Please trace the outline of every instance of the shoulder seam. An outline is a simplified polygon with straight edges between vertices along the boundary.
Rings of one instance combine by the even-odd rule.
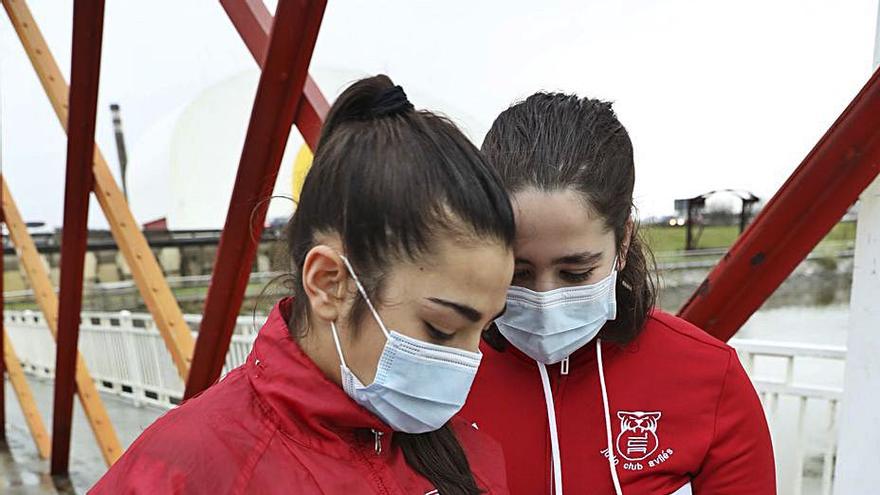
[[[729,352],[732,348],[726,343],[719,341],[720,342],[705,341],[683,332],[655,316],[651,314],[650,319],[654,321],[677,334],[701,344]],[[705,331],[695,326],[699,330],[705,332]],[[688,324],[692,325],[689,321]]]
[[[261,412],[263,415],[262,420],[264,428],[262,437],[255,447],[252,454],[248,459],[237,481],[232,493],[247,493],[246,488],[257,466],[262,459],[272,441],[278,432],[278,425],[269,417],[265,413],[260,406]],[[253,389],[251,389],[252,394],[255,395]]]
[[[263,457],[268,449],[269,445],[275,437],[278,430],[276,426],[270,424],[272,430],[265,436],[265,440],[260,442],[254,456],[252,456],[245,469],[242,470],[243,474],[239,479],[236,488],[232,493],[246,493],[245,489],[247,482],[249,482],[259,462]]]
[[[713,417],[713,430],[711,438],[707,446],[706,451],[701,459],[701,471],[702,469],[702,462],[709,454],[718,434],[718,423],[720,407],[727,385],[727,383],[731,373],[731,363],[735,353],[732,349],[728,351],[728,360],[725,369],[725,373],[718,396],[715,407],[715,411]]]

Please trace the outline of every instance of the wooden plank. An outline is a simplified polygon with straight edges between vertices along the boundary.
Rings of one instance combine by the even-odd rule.
[[[58,299],[45,266],[28,231],[2,174],[0,174],[0,194],[3,198],[0,203],[12,243],[15,247],[37,302],[43,314],[53,338],[57,338],[58,310]],[[80,402],[92,429],[105,461],[110,466],[123,453],[118,438],[84,360],[80,355],[77,359],[75,382]]]
[[[4,332],[3,339],[3,360],[12,386],[22,410],[28,428],[31,434],[40,457],[44,459],[48,458],[50,454],[50,439],[38,409],[32,393],[11,341]]]
[[[181,378],[185,382],[187,378],[194,348],[194,341],[183,315],[158,263],[131,212],[100,150],[96,144],[93,167],[94,179],[94,191],[111,228],[114,239],[132,271],[132,275],[148,309],[152,315]],[[1,0],[63,128],[67,130],[69,88],[24,0]]]

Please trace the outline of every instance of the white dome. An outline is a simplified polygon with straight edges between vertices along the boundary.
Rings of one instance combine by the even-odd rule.
[[[221,229],[224,225],[260,73],[255,69],[233,75],[199,93],[190,103],[167,114],[155,122],[132,147],[128,178],[130,202],[138,220],[144,222],[166,216],[169,229]],[[369,74],[346,70],[330,69],[313,73],[325,96],[331,101],[350,83]],[[273,194],[291,197],[293,159],[304,142],[294,126],[290,136]],[[417,108],[438,109],[453,109],[455,119],[466,131],[480,127],[480,123],[444,102],[440,102],[419,89],[402,84]],[[266,219],[289,216],[293,210],[293,203],[285,199],[272,199]]]

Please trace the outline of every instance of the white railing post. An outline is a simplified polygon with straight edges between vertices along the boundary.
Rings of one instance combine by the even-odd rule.
[[[805,421],[807,405],[807,397],[798,397],[797,414],[797,432],[795,436],[794,456],[795,462],[794,461],[793,493],[798,494],[802,493],[804,475],[803,474],[806,454],[805,441]]]
[[[825,447],[825,452],[823,456],[823,463],[821,491],[822,495],[830,495],[832,491],[832,478],[834,466],[834,462],[837,445],[837,421],[838,405],[839,401],[834,400],[829,403],[829,421],[827,429],[827,433],[828,443]]]
[[[131,384],[135,405],[140,407],[145,396],[143,387],[144,377],[138,351],[136,347],[137,341],[130,311],[124,310],[119,313],[119,320],[120,324],[119,329],[122,334],[122,339],[126,361],[126,370]]]
[[[850,325],[847,344],[849,351],[845,372],[844,400],[842,406],[839,436],[839,454],[836,467],[835,493],[842,495],[869,493],[877,493],[880,487],[880,428],[880,337],[880,275],[877,270],[880,265],[880,178],[878,178],[860,195],[850,308]],[[880,12],[878,12],[877,27],[875,34],[874,68],[880,67]]]
[[[802,369],[797,364],[800,358],[809,358],[815,366],[816,359],[826,363],[842,363],[846,356],[846,349],[840,346],[733,339],[730,344],[736,348],[748,368],[750,377],[762,401],[773,438],[777,465],[777,485],[779,495],[800,495],[805,488],[805,479],[810,478],[811,486],[821,486],[824,493],[829,493],[833,485],[833,469],[836,444],[835,439],[837,420],[836,416],[837,404],[842,394],[841,388],[822,385],[802,384],[797,381]],[[817,422],[812,405],[818,406],[824,403],[829,406],[821,412],[828,412],[827,423]],[[814,461],[822,463],[821,472],[803,472],[808,459],[811,467]],[[813,443],[814,437],[818,437],[819,444]]]

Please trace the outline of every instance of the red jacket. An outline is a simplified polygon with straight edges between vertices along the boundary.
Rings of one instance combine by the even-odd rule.
[[[264,325],[245,364],[229,373],[222,381],[152,423],[92,489],[93,494],[307,494],[435,494],[432,484],[408,467],[401,451],[392,440],[394,433],[382,421],[350,399],[340,387],[326,378],[288,334],[287,320],[291,299],[283,299],[277,304]],[[501,447],[466,423],[453,419],[453,428],[465,451],[479,486],[492,494],[507,492]]]
[[[683,320],[655,310],[642,333],[627,346],[602,343],[603,361],[618,476],[624,494],[668,494],[680,489],[686,494],[688,482],[694,494],[743,494],[754,495],[775,494],[775,473],[771,441],[761,404],[733,349]],[[467,403],[461,414],[501,442],[507,459],[508,481],[513,494],[533,495],[552,492],[551,453],[547,406],[537,363],[510,345],[501,353],[483,343],[484,358]],[[555,407],[565,494],[615,494],[606,453],[608,443],[595,340],[570,357],[568,374],[563,376],[560,364],[547,367]]]

